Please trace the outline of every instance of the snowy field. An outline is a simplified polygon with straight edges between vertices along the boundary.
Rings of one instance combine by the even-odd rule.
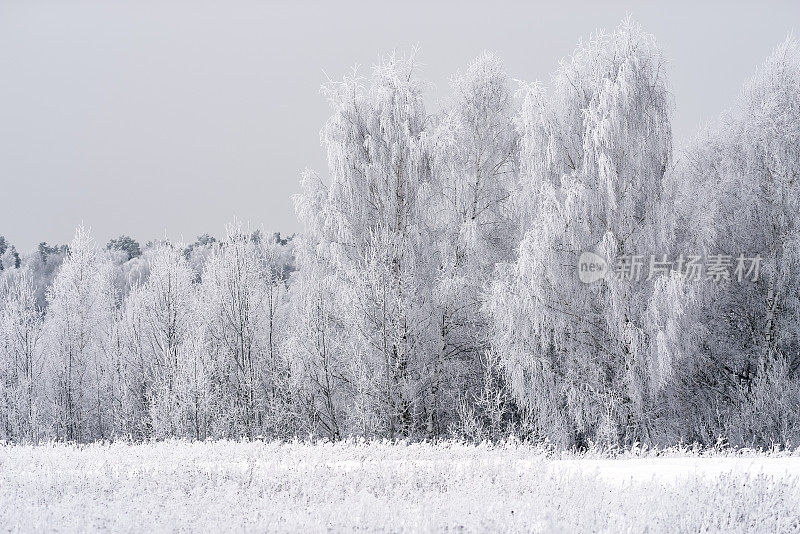
[[[643,532],[800,532],[800,457],[787,455],[663,453],[617,457],[550,455],[523,445],[489,446],[370,443],[307,444],[167,442],[141,445],[124,444],[79,446],[51,445],[34,447],[0,446],[0,530],[13,532],[156,531],[428,531]]]

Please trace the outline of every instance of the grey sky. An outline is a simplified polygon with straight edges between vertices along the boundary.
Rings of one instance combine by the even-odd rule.
[[[678,144],[732,102],[742,83],[791,29],[800,27],[800,2],[765,3],[635,2],[451,2],[432,5],[401,0],[386,2],[271,3],[263,2],[11,2],[0,0],[0,233],[22,250],[30,250],[40,241],[68,243],[77,224],[84,221],[101,243],[124,232],[142,241],[163,236],[188,240],[205,231],[219,236],[233,217],[288,234],[299,229],[289,196],[297,192],[299,172],[306,166],[326,171],[318,134],[329,110],[318,90],[326,72],[337,79],[357,62],[367,69],[385,51],[420,43],[424,77],[434,83],[430,106],[447,93],[447,78],[485,48],[500,54],[513,78],[543,81],[580,38],[599,28],[612,29],[628,12],[658,39],[672,61],[670,74],[675,103],[674,127]]]

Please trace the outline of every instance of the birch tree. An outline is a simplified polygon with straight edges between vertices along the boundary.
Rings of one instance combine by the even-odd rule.
[[[79,226],[66,257],[48,293],[48,309],[44,326],[44,348],[50,387],[49,393],[56,437],[70,441],[82,441],[110,437],[114,431],[109,411],[113,403],[111,397],[114,388],[111,382],[113,366],[109,343],[114,322],[115,307],[110,262],[97,248],[88,231]]]
[[[194,325],[193,316],[195,300],[195,289],[192,284],[197,274],[188,265],[182,253],[174,246],[166,243],[157,245],[146,253],[144,258],[149,272],[147,280],[140,286],[135,288],[126,299],[121,326],[123,339],[121,348],[125,357],[125,379],[128,397],[134,413],[131,425],[147,436],[151,434],[160,437],[174,435],[180,426],[177,387],[180,353]]]
[[[592,439],[615,442],[648,436],[646,360],[649,356],[645,313],[651,292],[651,283],[608,277],[594,284],[581,284],[575,267],[582,251],[591,251],[607,258],[613,268],[618,259],[657,252],[662,182],[671,161],[671,133],[664,61],[653,37],[627,19],[611,34],[599,33],[579,44],[572,56],[562,62],[547,93],[539,85],[528,88],[521,119],[523,133],[521,155],[531,226],[521,244],[517,261],[504,268],[495,286],[491,307],[495,321],[493,344],[502,358],[514,395],[532,413],[538,434],[560,444],[580,444]]]
[[[768,443],[777,426],[787,425],[793,410],[778,410],[756,414],[749,408],[765,394],[757,388],[770,388],[770,395],[781,397],[780,387],[796,390],[800,311],[797,296],[800,285],[797,268],[800,257],[800,220],[796,214],[800,192],[797,182],[800,171],[800,49],[792,36],[779,46],[745,85],[735,105],[695,138],[679,164],[675,194],[679,231],[678,240],[703,253],[726,259],[726,277],[713,283],[706,278],[694,285],[697,298],[693,305],[697,311],[682,319],[683,331],[701,329],[703,335],[695,346],[676,352],[684,356],[674,364],[688,386],[679,414],[689,424],[688,437],[702,441],[714,441],[721,432],[740,444]],[[770,431],[764,420],[773,420],[775,425]],[[685,305],[672,302],[664,306]],[[798,427],[797,419],[790,426]]]
[[[216,381],[217,431],[220,435],[255,437],[262,429],[278,433],[283,422],[282,412],[278,407],[285,399],[286,364],[278,349],[281,343],[277,337],[279,329],[278,316],[285,292],[284,281],[271,250],[272,244],[243,231],[241,224],[228,225],[227,239],[214,249],[204,268],[200,291],[199,312],[213,369],[212,380]]]
[[[36,303],[35,289],[29,272],[26,268],[4,277],[0,283],[0,300],[3,304],[0,310],[0,433],[1,439],[28,442],[36,442],[47,436],[44,425],[42,385],[42,360],[39,342],[41,338],[42,314]]]
[[[390,54],[374,67],[368,80],[354,74],[340,82],[331,82],[322,87],[333,111],[322,132],[322,141],[327,150],[330,184],[321,203],[323,217],[303,222],[320,227],[318,244],[313,252],[318,262],[330,270],[337,285],[338,310],[336,320],[342,325],[341,336],[330,346],[342,347],[341,366],[348,375],[354,408],[348,427],[365,435],[382,434],[392,437],[423,432],[433,406],[431,353],[438,350],[438,326],[431,320],[433,313],[432,283],[436,262],[421,212],[420,189],[430,180],[430,163],[425,150],[423,84],[418,78],[415,58]],[[299,205],[306,204],[301,194]]]
[[[492,54],[484,52],[451,80],[451,99],[436,121],[431,142],[433,169],[431,186],[427,188],[429,225],[437,241],[440,265],[436,293],[442,348],[435,354],[433,392],[435,407],[429,413],[429,432],[441,431],[440,420],[466,395],[471,403],[481,386],[484,356],[488,347],[488,318],[483,309],[484,295],[496,263],[513,259],[519,240],[518,224],[513,195],[517,189],[518,135],[514,122],[516,109],[510,80],[498,58]]]

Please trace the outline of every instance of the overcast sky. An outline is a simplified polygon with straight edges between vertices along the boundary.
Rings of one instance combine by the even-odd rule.
[[[21,250],[31,250],[40,241],[68,243],[77,224],[84,222],[101,242],[124,233],[142,241],[165,236],[190,241],[205,231],[219,236],[232,217],[285,234],[299,230],[289,197],[298,191],[298,175],[305,166],[327,171],[318,133],[329,111],[318,90],[325,73],[338,78],[357,62],[368,69],[384,51],[420,44],[423,76],[434,83],[429,100],[431,111],[447,92],[447,78],[485,48],[500,54],[514,79],[546,80],[561,58],[570,53],[579,38],[598,28],[612,29],[628,12],[659,40],[671,61],[671,85],[675,103],[674,126],[678,145],[733,101],[741,85],[791,29],[800,27],[800,2],[763,3],[635,2],[458,2],[436,4],[393,1],[304,3],[120,1],[94,2],[0,2],[0,232]]]

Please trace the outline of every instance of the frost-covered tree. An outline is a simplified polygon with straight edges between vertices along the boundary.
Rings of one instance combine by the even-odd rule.
[[[6,240],[4,236],[0,236],[0,271],[11,269],[19,269],[21,265],[21,261],[20,256],[14,245],[10,245]]]
[[[12,276],[5,276],[0,284],[0,349],[0,439],[33,442],[46,437],[42,409],[42,364],[39,343],[41,336],[42,314],[36,303],[35,292],[28,268],[24,269]]]
[[[144,257],[149,273],[147,280],[131,292],[125,301],[119,326],[120,348],[123,356],[124,378],[129,420],[128,427],[138,435],[168,436],[176,434],[181,425],[179,408],[178,379],[180,355],[194,326],[195,289],[193,284],[196,274],[189,266],[181,251],[171,244],[160,244],[147,251]]]
[[[67,254],[67,246],[49,246],[45,243],[41,242],[38,247],[36,253],[30,255],[27,259],[27,263],[31,270],[31,275],[36,291],[37,304],[46,312],[47,304],[47,293],[61,264],[64,260]]]
[[[289,291],[290,312],[289,329],[284,348],[291,362],[292,385],[295,391],[296,413],[303,433],[312,435],[320,434],[337,440],[354,431],[350,423],[351,419],[368,421],[366,414],[352,415],[353,400],[358,397],[353,382],[346,373],[348,335],[340,306],[343,302],[339,293],[340,281],[327,256],[330,239],[326,225],[329,189],[315,172],[306,169],[301,178],[302,193],[294,198],[298,217],[306,229],[298,239],[296,251],[298,263],[301,267],[294,279]],[[368,429],[362,424],[362,429],[366,434]]]
[[[115,302],[110,262],[97,248],[88,231],[79,226],[66,258],[60,268],[48,293],[48,310],[45,320],[43,346],[49,384],[48,395],[57,439],[81,441],[111,437],[114,431],[112,413],[116,384],[113,384],[116,353],[111,345],[115,314]]]
[[[539,436],[566,445],[593,439],[613,441],[647,438],[649,420],[648,329],[645,319],[652,283],[608,277],[593,284],[581,284],[576,267],[581,252],[589,250],[607,258],[612,267],[629,257],[657,253],[663,180],[671,161],[672,137],[663,57],[653,38],[627,19],[611,34],[599,33],[580,43],[571,57],[561,63],[548,93],[533,85],[526,94],[521,120],[521,162],[529,207],[530,227],[520,247],[518,260],[504,268],[494,289],[491,307],[495,321],[493,343],[502,360],[515,397],[529,410]]]
[[[243,232],[240,224],[229,225],[226,240],[216,247],[206,263],[200,288],[199,315],[206,338],[205,346],[211,362],[217,406],[215,426],[218,435],[255,437],[261,432],[280,433],[285,422],[279,405],[286,401],[286,364],[279,349],[281,342],[278,336],[282,329],[279,322],[279,310],[285,294],[285,284],[272,240],[254,239],[251,234]]]
[[[341,325],[339,338],[332,340],[331,348],[341,347],[342,353],[336,357],[350,386],[348,403],[352,405],[345,432],[394,436],[427,432],[428,415],[434,406],[431,378],[434,372],[432,354],[439,349],[439,329],[433,318],[433,283],[436,262],[430,236],[426,234],[420,192],[430,179],[430,163],[425,150],[424,131],[426,116],[415,57],[400,57],[393,54],[383,58],[367,81],[355,74],[339,82],[330,82],[322,88],[334,112],[322,130],[322,141],[327,149],[330,184],[318,202],[321,217],[305,218],[306,231],[316,235],[311,257],[301,258],[301,270],[311,260],[329,271],[336,286],[337,312],[329,321]],[[317,188],[311,193],[307,190],[298,198],[300,212],[313,201],[306,196],[320,194]]]
[[[681,320],[681,332],[694,332],[695,342],[674,349],[681,337],[664,336],[664,348],[679,356],[672,359],[682,389],[676,403],[676,417],[686,423],[679,437],[709,442],[724,434],[739,444],[769,444],[773,434],[765,429],[765,419],[774,421],[773,430],[786,424],[794,410],[778,408],[746,420],[739,416],[754,412],[750,407],[768,386],[774,395],[780,386],[796,390],[797,371],[800,366],[798,325],[800,321],[800,277],[797,266],[800,259],[800,218],[798,214],[800,161],[800,46],[792,36],[779,46],[743,89],[735,106],[693,140],[677,168],[674,192],[677,219],[675,236],[679,247],[725,258],[729,280],[707,281],[689,284],[694,295],[691,305],[678,301],[663,301],[661,309],[686,308],[689,312]],[[796,416],[793,423],[797,438],[799,429]]]
[[[431,138],[432,180],[427,190],[428,224],[438,246],[439,271],[436,290],[437,322],[441,330],[441,349],[434,357],[433,395],[435,407],[430,413],[429,430],[441,431],[440,420],[467,394],[473,400],[482,383],[482,362],[488,346],[488,318],[483,308],[484,295],[496,263],[513,259],[519,241],[518,220],[514,200],[517,188],[518,136],[514,122],[516,109],[510,80],[498,58],[485,51],[464,70],[451,79],[452,96],[442,113],[437,117]]]
[[[119,238],[110,240],[106,245],[106,249],[119,251],[123,252],[128,260],[141,256],[142,252],[139,243],[130,237],[122,234]]]
[[[204,265],[212,253],[216,238],[208,234],[203,234],[197,238],[195,242],[188,245],[184,250],[185,255],[190,264],[198,274],[198,279],[203,270]]]
[[[195,316],[195,321],[188,337],[181,346],[178,356],[178,370],[176,378],[178,405],[182,427],[178,428],[178,435],[192,439],[199,440],[215,436],[214,424],[216,391],[213,381],[214,363],[207,348],[208,338],[206,334],[206,326],[200,316]]]

